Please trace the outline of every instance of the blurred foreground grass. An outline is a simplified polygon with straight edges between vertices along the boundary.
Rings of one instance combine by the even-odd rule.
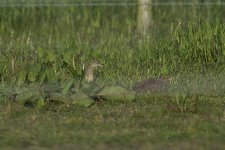
[[[7,104],[1,107],[0,124],[1,135],[0,138],[0,147],[4,148],[31,149],[38,149],[45,148],[60,149],[64,148],[69,149],[127,149],[147,149],[151,148],[168,149],[224,149],[224,133],[225,135],[224,123],[225,119],[224,100],[219,98],[207,98],[203,97],[199,100],[197,112],[193,113],[189,112],[182,113],[169,108],[167,104],[172,102],[168,100],[150,98],[140,99],[136,102],[125,104],[99,103],[89,108],[57,106],[43,109],[35,109],[25,108],[18,105]]]

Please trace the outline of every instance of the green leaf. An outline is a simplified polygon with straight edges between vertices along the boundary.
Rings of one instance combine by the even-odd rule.
[[[89,107],[90,106],[94,103],[94,100],[92,99],[87,95],[83,93],[76,93],[78,94],[74,94],[70,96],[73,101],[72,104],[79,106]]]
[[[72,78],[72,79],[65,81],[65,82],[62,87],[63,89],[62,94],[67,94],[70,90],[70,89],[74,83],[75,79]]]
[[[13,87],[9,84],[5,82],[1,82],[0,85],[0,96],[5,95],[3,96],[11,95],[13,92]]]
[[[66,95],[61,93],[55,93],[57,92],[53,93],[50,93],[49,99],[53,101],[56,101],[67,104],[71,104],[72,101],[70,97]]]
[[[46,76],[47,76],[45,72],[44,71],[40,73],[42,74],[39,75],[39,79],[40,83],[41,83],[45,82],[46,78]]]
[[[42,48],[38,47],[37,49],[37,53],[38,57],[43,58],[45,53],[45,52]]]
[[[48,83],[43,86],[44,90],[44,92],[50,93],[51,92],[59,92],[60,90],[60,85],[58,81],[56,81],[54,82]]]
[[[88,96],[92,96],[96,95],[96,94],[100,89],[100,87],[96,84],[94,82],[90,82],[84,81],[81,83],[81,86],[80,91],[88,95]]]
[[[68,52],[64,53],[63,54],[63,61],[68,64],[70,64],[72,61],[72,54]]]
[[[36,81],[38,75],[38,71],[34,69],[32,70],[30,70],[27,75],[27,79],[32,82]]]
[[[17,93],[16,98],[16,102],[18,102],[18,103],[23,105],[27,102],[29,101],[32,102],[40,97],[39,93],[35,91],[32,91],[32,89],[25,87],[20,87],[22,88],[17,88],[16,91],[16,95]]]
[[[52,63],[55,62],[56,58],[54,51],[49,51],[51,50],[47,51],[46,50],[47,55],[46,60],[47,58],[47,61]]]
[[[74,69],[72,65],[64,61],[63,63],[63,67],[67,69],[68,72],[74,76],[78,74],[76,70]]]
[[[22,70],[19,74],[18,80],[17,83],[19,87],[20,85],[21,87],[22,83],[23,85],[26,79],[27,74],[26,71]]]
[[[135,92],[129,91],[122,87],[118,86],[108,86],[110,87],[106,87],[97,94],[97,96],[99,96],[104,99],[106,100],[113,101],[129,102],[133,101],[135,98]]]
[[[49,68],[47,71],[47,69],[45,70],[46,78],[45,78],[48,82],[52,82],[57,81],[61,78],[60,73],[61,72],[57,73],[52,69]]]
[[[9,84],[5,82],[1,82],[0,85],[0,101],[3,100],[3,101],[7,101],[12,99],[12,95],[14,95],[15,94],[13,88],[14,87]]]
[[[43,108],[45,105],[45,99],[41,97],[40,98],[36,100],[35,106],[38,108]]]

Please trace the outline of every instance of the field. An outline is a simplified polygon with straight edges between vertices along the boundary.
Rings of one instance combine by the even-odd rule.
[[[50,6],[10,7],[0,7],[0,149],[7,149],[107,149],[224,149],[225,131],[225,49],[225,30],[224,5],[168,5],[166,6],[152,6],[152,23],[149,32],[145,35],[141,35],[136,32],[137,6],[77,6],[55,7]],[[95,71],[96,84],[100,86],[119,86],[129,91],[134,83],[149,77],[158,77],[164,75],[172,76],[171,86],[168,95],[135,95],[135,101],[107,101],[94,102],[89,106],[67,105],[65,95],[69,93],[70,87],[82,84],[83,73],[82,67],[93,61],[98,61],[104,66]],[[54,92],[61,88],[61,95],[56,96],[57,102],[50,103],[43,97],[46,93],[40,95],[36,92],[47,88],[48,92]],[[94,89],[90,88],[87,93],[93,96]]]

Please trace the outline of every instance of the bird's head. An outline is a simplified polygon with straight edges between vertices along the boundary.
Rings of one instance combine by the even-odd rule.
[[[160,79],[164,81],[165,82],[166,82],[170,83],[172,79],[172,77],[168,76],[160,76]]]
[[[95,68],[98,67],[103,67],[100,63],[96,61],[97,62],[93,62],[89,64],[89,67]]]

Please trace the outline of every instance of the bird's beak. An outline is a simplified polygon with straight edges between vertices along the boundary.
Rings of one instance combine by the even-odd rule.
[[[99,64],[98,65],[99,67],[103,67],[103,65]]]

